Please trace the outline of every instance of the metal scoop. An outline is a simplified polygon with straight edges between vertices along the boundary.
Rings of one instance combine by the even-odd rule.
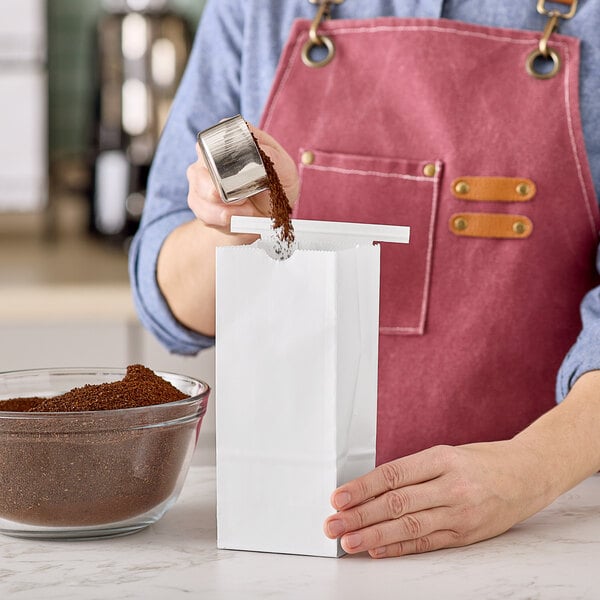
[[[239,202],[257,193],[268,189],[269,185],[265,168],[258,149],[246,122],[239,114],[198,133],[197,139],[213,181],[224,203],[230,203]]]

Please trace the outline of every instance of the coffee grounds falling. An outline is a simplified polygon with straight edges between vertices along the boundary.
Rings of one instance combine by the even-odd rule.
[[[87,385],[69,391],[58,396],[47,398],[17,398],[0,402],[0,411],[41,412],[68,412],[108,410],[147,406],[166,403],[183,399],[187,396],[151,370],[141,365],[137,364],[128,366],[125,377],[119,381],[94,385]]]
[[[143,521],[151,511],[159,510],[178,485],[182,468],[195,446],[199,427],[198,406],[174,402],[188,396],[142,365],[131,365],[121,381],[84,386],[51,398],[17,398],[0,401],[0,410],[39,414],[21,419],[12,417],[0,421],[0,526],[10,528],[3,520],[43,527],[101,527],[110,530],[109,524],[135,519]],[[153,405],[153,409],[138,411],[115,411],[111,409]],[[59,411],[44,417],[43,411]]]
[[[254,134],[251,134],[257,147],[264,165],[269,185],[270,199],[270,207],[273,229],[279,232],[279,239],[289,245],[295,240],[293,226],[291,221],[292,209],[273,162],[260,146]]]

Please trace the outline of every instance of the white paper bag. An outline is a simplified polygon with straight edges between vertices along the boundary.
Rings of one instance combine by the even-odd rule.
[[[288,260],[272,260],[260,243],[250,246],[217,248],[216,413],[217,445],[217,546],[222,548],[337,557],[342,554],[338,541],[328,539],[323,532],[323,521],[331,514],[330,495],[337,486],[375,468],[379,282],[379,247],[371,241],[408,241],[408,228],[302,221],[293,221],[299,247]],[[270,232],[269,219],[239,218],[232,220],[232,231]]]

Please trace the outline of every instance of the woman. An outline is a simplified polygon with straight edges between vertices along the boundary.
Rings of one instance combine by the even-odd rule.
[[[592,73],[600,69],[600,1],[540,3],[540,15],[534,1],[420,2],[373,0],[262,2],[208,1],[183,82],[153,166],[146,211],[131,251],[131,275],[141,319],[174,351],[191,354],[212,343],[214,331],[214,247],[254,241],[227,233],[231,214],[265,215],[269,209],[264,195],[238,206],[223,206],[201,160],[193,155],[195,133],[236,112],[259,126],[255,135],[275,163],[295,209],[295,217],[411,225],[411,244],[403,248],[382,247],[382,268],[377,470],[334,491],[331,504],[339,511],[324,524],[326,535],[340,538],[345,550],[385,557],[463,545],[496,535],[539,510],[600,467],[600,298],[592,265],[600,226],[597,199],[600,183],[600,105],[595,98]],[[557,398],[565,401],[554,407],[554,384],[557,368],[572,345],[558,377]],[[583,306],[584,327],[580,335],[578,308],[588,289]]]

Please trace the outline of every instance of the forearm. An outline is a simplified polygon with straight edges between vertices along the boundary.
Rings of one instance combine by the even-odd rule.
[[[545,414],[513,439],[520,443],[534,455],[539,466],[539,489],[547,496],[545,501],[550,502],[590,475],[600,470],[600,371],[589,371],[580,377],[563,402]]]
[[[157,279],[160,289],[176,319],[188,328],[208,336],[215,336],[215,261],[216,247],[254,242],[255,236],[244,236],[227,233],[222,229],[206,226],[202,221],[196,219],[177,228],[166,238],[159,255],[157,265]]]

